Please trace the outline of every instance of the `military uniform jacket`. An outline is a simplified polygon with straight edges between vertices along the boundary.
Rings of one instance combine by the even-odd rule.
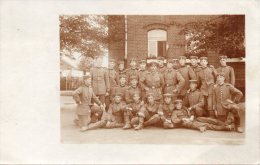
[[[81,86],[72,93],[73,97],[74,100],[78,103],[82,102],[80,103],[82,104],[78,104],[76,112],[79,115],[87,115],[89,114],[91,110],[90,109],[90,105],[92,105],[92,99],[99,105],[101,105],[101,103],[94,93],[92,87],[83,85],[85,86]]]
[[[134,75],[138,77],[139,73],[138,69],[137,68],[135,69],[130,68],[126,70],[126,74],[128,82],[129,82],[130,78],[130,76]]]
[[[111,89],[110,96],[111,101],[114,97],[116,93],[117,94],[120,94],[122,96],[122,100],[126,100],[125,99],[126,90],[129,88],[126,84],[125,86],[117,85],[117,86]]]
[[[162,66],[164,67],[158,67],[161,74],[163,74],[167,68],[168,67]]]
[[[164,103],[162,104],[161,104],[158,111],[161,112],[163,112],[163,117],[166,119],[171,120],[172,116],[172,114],[174,110],[175,107],[173,103],[168,104]]]
[[[202,70],[200,66],[198,65],[194,66],[191,66],[191,67],[194,72],[196,76],[197,77],[198,77],[198,73]]]
[[[163,77],[165,85],[165,88],[169,87],[173,87],[173,89],[177,89],[177,90],[179,93],[184,86],[185,85],[185,81],[183,77],[178,70],[172,69],[166,69],[164,73],[163,72]],[[172,91],[167,91],[167,93],[172,93]]]
[[[142,95],[141,88],[137,86],[138,87],[134,88],[130,86],[130,87],[127,88],[125,92],[125,100],[127,104],[134,102],[133,101],[133,96],[135,92],[138,92],[140,94],[140,98]]]
[[[198,77],[197,77],[200,87],[200,89],[204,96],[207,96],[212,93],[208,93],[211,92],[209,89],[212,84],[213,86],[215,82],[216,70],[215,72],[214,68],[206,67],[204,68],[202,68],[201,71],[198,72]]]
[[[108,114],[111,116],[111,120],[112,122],[115,121],[118,123],[123,123],[124,121],[124,111],[126,107],[127,106],[125,102],[119,102],[121,103],[116,104],[118,103],[111,103],[108,110]]]
[[[158,113],[158,111],[160,104],[156,102],[154,104],[150,104],[148,103],[144,105],[145,110],[149,113],[150,116],[152,116]]]
[[[140,84],[140,80],[143,78],[141,77],[145,77],[145,75],[149,72],[146,70],[139,70],[138,76],[139,82]]]
[[[194,107],[192,108],[198,107],[203,108],[205,105],[205,101],[204,97],[202,93],[199,89],[194,90],[196,91],[190,91],[192,90],[187,91],[186,95],[184,99],[184,103],[186,107]]]
[[[179,68],[178,70],[184,79],[185,80],[185,84],[183,88],[181,90],[180,95],[184,96],[189,88],[189,82],[190,84],[189,80],[194,79],[196,79],[196,75],[194,71],[189,66],[185,65],[185,66]]]
[[[217,67],[217,72],[219,72],[224,73],[225,79],[225,83],[229,83],[234,86],[235,86],[235,75],[233,67],[229,66],[222,66],[218,68]]]
[[[179,110],[175,109],[172,114],[172,122],[175,124],[180,124],[182,123],[182,119],[185,118],[186,118],[190,117],[186,108],[184,106],[183,108]]]
[[[243,95],[242,92],[237,89],[232,85],[227,83],[225,83],[221,85],[215,85],[213,89],[213,105],[214,107],[217,111],[218,115],[226,115],[226,112],[224,106],[223,108],[223,104],[227,99],[232,100],[235,102],[237,102],[241,99]]]
[[[131,112],[133,116],[137,116],[137,113],[140,112],[140,111],[143,107],[143,105],[140,100],[138,103],[133,102],[133,103],[127,105],[127,107],[131,108],[133,109],[129,112]]]
[[[101,67],[95,67],[91,69],[90,74],[91,72],[92,82],[92,86],[95,94],[98,95],[102,95],[106,94],[106,92],[110,90],[109,74],[107,73],[106,69],[105,69]]]
[[[115,69],[108,69],[109,77],[110,87],[111,89],[116,86],[117,86],[118,79],[116,78],[118,78],[118,74]]]

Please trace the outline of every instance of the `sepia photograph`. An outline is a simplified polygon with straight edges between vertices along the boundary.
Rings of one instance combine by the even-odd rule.
[[[187,144],[204,144],[244,145],[246,133],[245,124],[246,113],[245,102],[246,90],[245,86],[246,82],[245,73],[246,60],[245,15],[230,15],[226,14],[210,15],[86,15],[61,15],[59,17],[60,68],[60,142],[66,144]]]

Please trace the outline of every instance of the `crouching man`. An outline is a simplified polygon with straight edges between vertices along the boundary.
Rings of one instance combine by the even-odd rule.
[[[123,100],[122,102],[122,97],[121,93],[115,93],[113,101],[110,105],[107,113],[107,117],[108,118],[102,119],[107,121],[105,127],[106,128],[114,128],[123,127],[124,125],[124,111],[126,107],[126,104]]]
[[[158,112],[158,113],[160,116],[161,120],[163,123],[163,128],[167,129],[174,128],[174,126],[172,120],[171,121],[173,111],[175,107],[173,103],[172,104],[172,99],[173,95],[169,93],[167,93],[163,95],[164,97],[164,101],[160,106]]]
[[[105,123],[105,121],[101,121],[102,114],[105,109],[105,108],[100,101],[95,95],[91,86],[91,76],[86,75],[88,76],[83,76],[83,78],[84,84],[77,89],[73,92],[73,99],[76,101],[77,105],[76,113],[78,118],[74,120],[74,123],[80,127],[80,131],[84,131],[101,127],[103,127]],[[94,100],[97,105],[93,105],[91,102],[92,98]]]
[[[194,117],[194,112],[192,111],[187,110],[187,108],[183,106],[182,105],[182,100],[176,100],[175,103],[175,109],[172,114],[172,117],[173,127],[182,127],[186,128],[199,130],[202,132],[206,131],[208,128],[208,130],[225,131],[230,131],[232,130],[232,126],[230,125],[216,125],[207,123],[203,123],[195,120]]]

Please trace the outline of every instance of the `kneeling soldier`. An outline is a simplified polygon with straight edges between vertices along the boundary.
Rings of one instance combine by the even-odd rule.
[[[172,97],[173,95],[169,93],[165,93],[167,94],[164,94],[164,101],[160,106],[158,113],[160,116],[163,123],[163,127],[166,128],[174,128],[174,126],[172,122],[172,113],[174,109],[175,108],[173,103],[172,102]]]
[[[172,114],[172,118],[173,126],[176,127],[182,127],[187,128],[200,130],[202,132],[206,131],[207,129],[211,130],[222,131],[228,131],[232,130],[232,127],[229,125],[217,125],[206,123],[204,123],[194,120],[194,112],[191,111],[191,112],[186,109],[186,107],[182,106],[182,100],[176,100],[175,103],[175,109]]]
[[[195,113],[195,117],[200,117],[204,115],[205,113],[204,107],[205,105],[205,99],[202,93],[198,88],[197,90],[197,80],[190,80],[190,89],[188,90],[184,99],[184,104],[186,107],[190,107],[188,109],[189,111],[193,110]]]
[[[104,121],[100,121],[102,114],[105,109],[103,108],[105,108],[100,101],[95,95],[91,86],[91,76],[85,76],[83,77],[84,83],[84,85],[80,87],[73,92],[73,99],[76,101],[77,105],[78,103],[76,112],[79,119],[75,119],[74,122],[79,126],[81,131],[85,131],[89,129],[93,129],[98,128],[104,126]],[[92,98],[99,106],[94,105],[90,102]]]
[[[113,101],[110,105],[108,111],[108,115],[107,122],[105,127],[108,128],[112,128],[123,127],[124,125],[124,111],[126,107],[126,103],[123,101],[121,101],[122,97],[122,95],[120,93],[116,93],[114,96],[114,100]]]
[[[139,92],[135,92],[133,95],[133,102],[126,107],[125,110],[124,115],[125,123],[125,127],[124,125],[123,129],[130,129],[132,126],[137,130],[143,127],[143,118],[144,116],[140,111],[143,105],[143,103],[140,99],[140,94]],[[137,125],[133,125],[137,123],[140,123],[136,126]],[[141,115],[141,119],[140,117]]]

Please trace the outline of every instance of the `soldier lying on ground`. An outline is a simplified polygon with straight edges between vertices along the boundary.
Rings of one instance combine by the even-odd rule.
[[[232,125],[216,125],[207,123],[203,123],[196,120],[194,117],[193,111],[188,111],[186,107],[182,106],[182,100],[176,100],[175,103],[175,109],[172,114],[172,118],[173,128],[187,128],[200,130],[202,132],[206,131],[208,128],[208,130],[223,131],[229,131],[233,130]]]
[[[83,77],[84,83],[85,84],[81,86],[73,92],[73,98],[76,102],[77,104],[77,108],[76,112],[78,117],[79,118],[74,120],[74,123],[79,126],[81,131],[85,131],[89,129],[93,129],[104,126],[104,121],[100,121],[104,108],[105,108],[98,98],[95,95],[91,86],[91,76],[85,76]],[[91,102],[92,99],[100,106],[94,105]]]

